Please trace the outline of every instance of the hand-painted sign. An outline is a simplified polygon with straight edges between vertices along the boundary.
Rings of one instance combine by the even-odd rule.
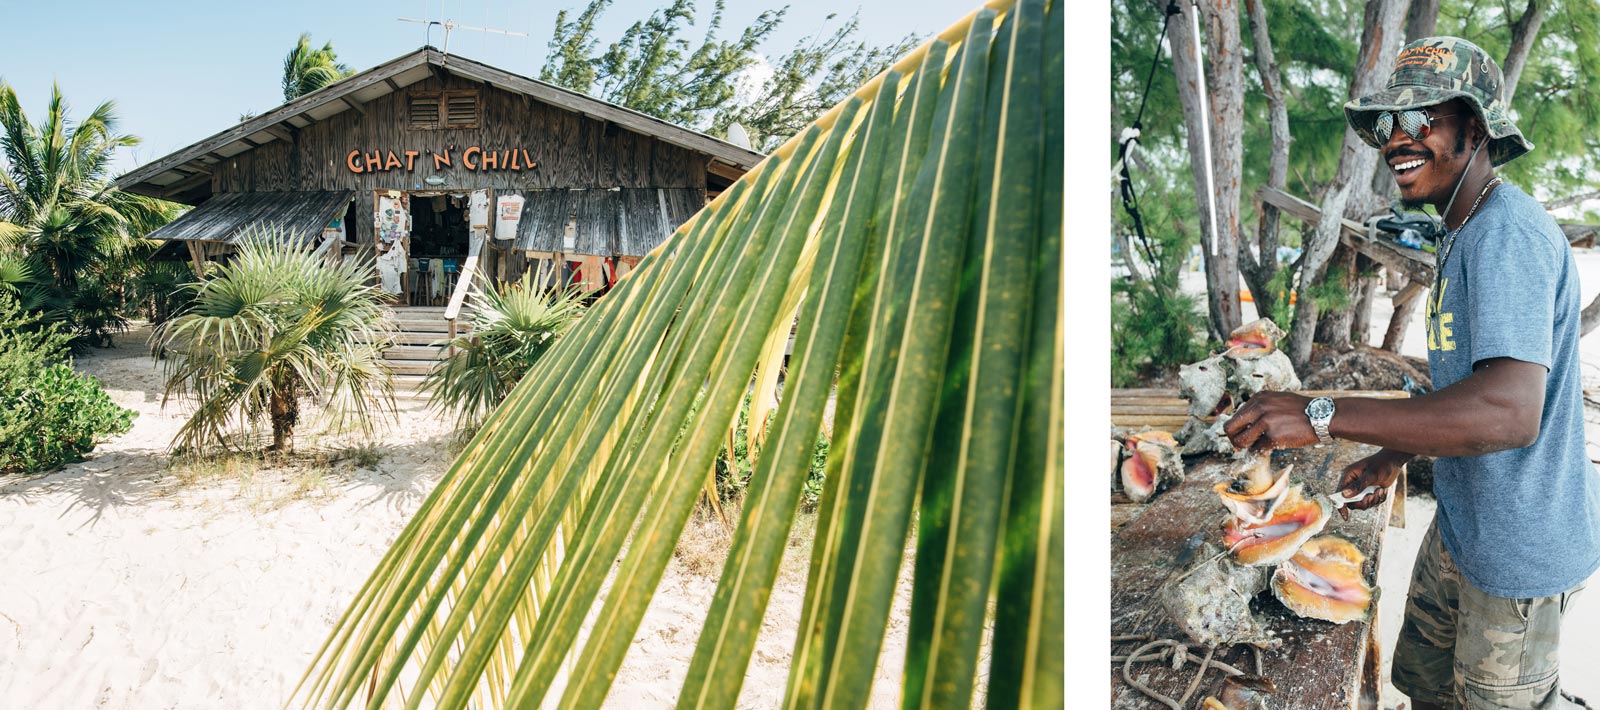
[[[469,146],[459,154],[459,165],[466,170],[477,171],[497,170],[518,172],[537,168],[538,164],[525,149],[512,148],[497,150],[483,148],[479,146]],[[364,151],[356,149],[348,153],[346,159],[347,168],[354,173],[386,172],[399,169],[409,172],[414,170],[416,159],[422,152],[414,150],[406,150],[399,153],[392,151]],[[452,146],[442,152],[426,151],[436,170],[453,168],[457,160]]]

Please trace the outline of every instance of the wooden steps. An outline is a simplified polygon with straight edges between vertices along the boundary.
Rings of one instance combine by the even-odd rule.
[[[394,372],[391,382],[397,397],[420,397],[419,391],[427,373],[441,360],[447,357],[447,348],[437,343],[448,338],[449,323],[444,318],[445,308],[440,306],[393,307],[392,320],[396,327],[395,345],[384,350],[382,362]],[[466,318],[458,319],[458,332],[466,332],[469,328]]]

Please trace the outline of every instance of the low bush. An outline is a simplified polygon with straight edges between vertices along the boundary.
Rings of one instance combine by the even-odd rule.
[[[40,327],[39,316],[24,315],[14,299],[0,295],[0,473],[44,471],[80,460],[104,438],[127,432],[135,414],[111,401],[96,379],[73,371],[66,354],[72,337],[59,325]]]
[[[750,398],[747,394],[739,410],[731,439],[731,448],[725,444],[719,453],[716,465],[716,485],[719,496],[723,502],[741,500],[753,474],[755,464],[750,455],[747,433]],[[826,466],[831,442],[827,435],[819,431],[814,445],[809,474],[805,483],[802,496],[802,511],[811,512],[815,510],[824,488]]]

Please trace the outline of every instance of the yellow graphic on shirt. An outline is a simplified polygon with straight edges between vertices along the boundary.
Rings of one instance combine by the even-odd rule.
[[[1453,351],[1457,345],[1452,338],[1454,332],[1450,326],[1453,322],[1453,313],[1439,313],[1444,295],[1449,283],[1449,278],[1441,279],[1439,287],[1427,300],[1427,346],[1430,351],[1438,350]]]

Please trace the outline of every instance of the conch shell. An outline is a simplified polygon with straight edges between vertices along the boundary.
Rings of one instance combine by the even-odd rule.
[[[1247,565],[1272,565],[1281,563],[1291,558],[1304,542],[1322,530],[1332,513],[1332,504],[1321,498],[1307,499],[1300,495],[1300,487],[1294,486],[1265,521],[1258,524],[1252,524],[1230,516],[1224,523],[1224,541],[1236,562]]]
[[[1339,624],[1365,619],[1371,611],[1373,591],[1363,576],[1362,567],[1365,557],[1350,540],[1332,535],[1325,535],[1307,541],[1294,556],[1277,568],[1272,577],[1273,595],[1297,615],[1329,621]]]
[[[1298,495],[1298,488],[1289,487],[1289,475],[1293,467],[1289,466],[1274,476],[1271,472],[1270,457],[1262,455],[1246,453],[1239,458],[1240,463],[1232,480],[1218,483],[1214,488],[1224,505],[1237,520],[1250,525],[1265,525],[1278,508],[1291,494]]]
[[[1269,630],[1250,610],[1250,600],[1266,588],[1268,576],[1264,568],[1239,565],[1220,554],[1216,546],[1205,542],[1197,550],[1196,561],[1187,568],[1184,574],[1160,588],[1158,599],[1169,616],[1196,644],[1221,645],[1241,643],[1268,644],[1273,640]]]
[[[1246,399],[1264,390],[1277,391],[1291,391],[1300,389],[1301,383],[1287,355],[1280,350],[1274,350],[1264,354],[1257,354],[1250,358],[1239,359],[1234,363],[1229,381],[1230,389]]]
[[[1231,409],[1234,403],[1227,389],[1229,379],[1227,365],[1220,356],[1213,356],[1197,362],[1180,366],[1179,373],[1179,394],[1189,401],[1188,414],[1195,419],[1205,419],[1222,413]]]
[[[1215,421],[1208,426],[1202,419],[1191,417],[1175,437],[1183,443],[1182,454],[1186,456],[1214,453],[1231,453],[1235,450],[1223,430],[1226,422],[1231,418],[1230,414],[1218,414]]]
[[[1257,359],[1277,350],[1276,344],[1286,333],[1272,321],[1266,318],[1262,318],[1241,326],[1231,332],[1227,343],[1228,348],[1223,354],[1228,357],[1238,360]]]
[[[1157,493],[1183,480],[1184,471],[1176,440],[1167,431],[1147,430],[1130,435],[1122,442],[1129,455],[1121,462],[1121,480],[1123,491],[1132,501],[1140,503],[1147,501]]]

